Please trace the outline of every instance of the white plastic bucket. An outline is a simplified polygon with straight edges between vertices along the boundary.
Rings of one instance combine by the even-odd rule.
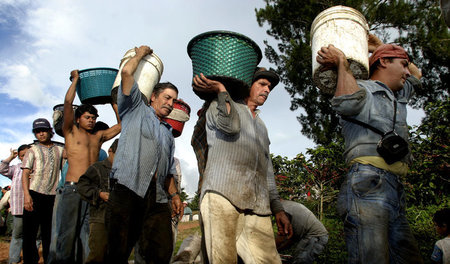
[[[368,41],[369,27],[364,16],[358,11],[352,8],[344,6],[334,6],[323,11],[315,18],[312,24],[311,29],[312,63],[313,81],[324,93],[333,94],[335,90],[337,82],[337,72],[334,70],[321,71],[323,66],[316,61],[317,52],[323,47],[332,44],[344,52],[349,62],[350,69],[356,79],[367,79],[369,75],[368,50]]]
[[[154,86],[159,82],[163,72],[164,67],[162,62],[160,58],[154,53],[146,56],[141,59],[136,70],[134,74],[134,78],[138,84],[140,90],[147,98],[150,101],[151,96]],[[124,66],[129,59],[135,56],[135,50],[134,48],[127,51],[124,56],[120,63],[119,71],[113,85],[112,89],[113,89],[119,86],[121,81],[121,73]]]

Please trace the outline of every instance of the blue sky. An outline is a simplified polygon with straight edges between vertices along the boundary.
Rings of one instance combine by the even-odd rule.
[[[161,81],[169,81],[175,84],[180,90],[179,96],[191,106],[191,120],[186,123],[182,136],[176,139],[176,156],[180,159],[183,173],[182,185],[191,196],[195,193],[198,178],[195,157],[190,144],[190,139],[196,119],[195,114],[203,102],[193,93],[191,88],[192,66],[186,51],[188,42],[196,35],[210,30],[228,30],[238,32],[251,38],[264,50],[263,40],[275,43],[256,22],[255,9],[264,7],[264,1],[248,0],[211,1],[190,0],[152,1],[136,0],[124,1],[112,0],[108,1],[26,0],[0,0],[0,123],[0,160],[8,157],[10,148],[15,148],[24,143],[32,142],[31,124],[34,119],[41,117],[51,120],[54,105],[62,103],[66,91],[70,84],[68,77],[71,70],[101,67],[117,68],[124,53],[129,49],[143,44],[149,45],[164,63],[164,71]],[[302,110],[290,111],[290,97],[281,83],[271,93],[265,105],[261,107],[261,116],[268,128],[272,153],[292,158],[297,154],[315,146],[312,142],[300,134],[301,127],[295,118]],[[99,119],[111,125],[116,121],[110,105],[98,105],[100,115]],[[415,111],[409,114],[409,124],[418,124],[423,114]],[[274,67],[264,58],[260,65],[268,67]],[[0,177],[0,187],[8,183],[4,177]],[[104,143],[103,149],[107,149],[113,141]],[[63,142],[62,138],[55,136],[55,140]],[[74,104],[80,104],[77,97]]]

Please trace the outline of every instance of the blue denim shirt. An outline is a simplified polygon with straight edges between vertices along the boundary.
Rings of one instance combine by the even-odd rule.
[[[368,80],[358,80],[357,82],[361,90],[353,94],[334,97],[331,99],[332,107],[338,114],[350,117],[368,124],[384,132],[391,131],[393,126],[394,108],[394,101],[397,100],[397,113],[395,127],[395,132],[408,141],[407,110],[407,104],[413,93],[415,87],[421,86],[420,81],[413,76],[410,76],[405,83],[404,88],[396,93],[392,92],[386,85],[378,81]],[[345,150],[344,155],[348,163],[357,157],[368,156],[380,156],[376,150],[378,141],[381,139],[381,135],[359,125],[341,119],[340,122],[345,140]],[[408,155],[402,160],[410,164],[410,155]]]
[[[144,197],[155,174],[157,175],[157,192],[156,201],[159,203],[167,203],[168,199],[164,187],[164,183],[168,174],[176,174],[174,158],[174,140],[171,130],[171,126],[164,121],[160,121],[156,115],[155,111],[151,106],[147,106],[141,98],[141,93],[135,81],[129,96],[124,95],[120,86],[118,92],[118,107],[122,128],[120,137],[111,172],[111,177],[140,196]]]

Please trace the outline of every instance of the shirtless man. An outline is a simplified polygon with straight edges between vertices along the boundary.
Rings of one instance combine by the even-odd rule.
[[[69,166],[64,186],[61,191],[61,196],[58,207],[56,211],[56,220],[59,224],[55,226],[58,234],[57,241],[51,241],[56,244],[56,252],[52,252],[50,263],[71,263],[80,262],[84,263],[89,252],[88,239],[89,234],[87,202],[83,201],[80,196],[76,191],[76,185],[81,175],[85,173],[89,166],[98,160],[99,152],[102,144],[111,139],[120,133],[121,127],[117,111],[117,105],[112,104],[118,123],[109,129],[93,132],[94,127],[98,116],[96,108],[91,105],[81,105],[75,112],[76,123],[74,123],[74,113],[72,105],[76,92],[76,87],[79,80],[78,70],[72,70],[71,75],[72,82],[66,94],[64,104],[64,116],[63,133],[65,137],[65,144]],[[75,251],[75,246],[80,238],[82,245],[81,259],[76,257],[81,255]]]

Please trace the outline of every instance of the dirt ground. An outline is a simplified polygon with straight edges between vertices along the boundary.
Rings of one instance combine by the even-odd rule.
[[[1,237],[0,240],[0,264],[6,264],[8,263],[10,238],[8,237]],[[41,257],[39,261],[39,264],[43,264],[44,263],[43,259],[41,255],[42,254],[42,250],[40,248],[39,253]],[[22,263],[24,262],[19,262]]]
[[[181,232],[187,229],[191,229],[195,227],[198,227],[199,225],[199,221],[192,221],[190,222],[180,222],[178,228],[179,232]]]
[[[3,237],[1,238],[0,239],[0,264],[7,264],[8,262],[9,247],[9,243],[10,241],[8,237]],[[179,223],[179,237],[181,238],[185,238],[188,234],[183,235],[183,233],[190,233],[190,230],[198,227],[200,222],[196,221],[191,221],[193,222],[183,222]],[[43,261],[42,256],[39,262],[40,264],[44,262]]]
[[[5,241],[7,240],[2,239],[0,242],[0,264],[7,263],[8,263],[8,258],[9,246],[9,242]]]

